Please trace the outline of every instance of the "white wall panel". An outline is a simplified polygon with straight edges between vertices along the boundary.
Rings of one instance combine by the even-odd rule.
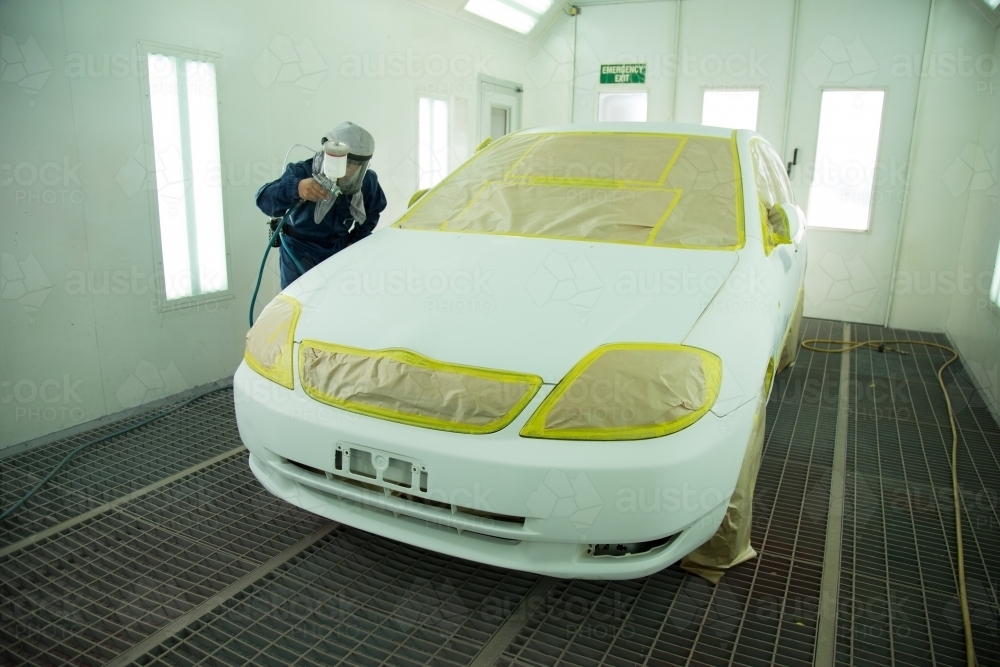
[[[997,62],[993,53],[996,31],[968,0],[936,0],[924,73],[923,86],[910,173],[909,201],[905,210],[893,299],[889,319],[891,325],[906,328],[941,331],[945,330],[952,302],[958,292],[959,271],[969,271],[960,265],[959,256],[970,198],[969,185],[963,177],[962,157],[968,146],[978,146],[984,111],[988,102],[1000,93],[989,88],[996,83]]]
[[[984,96],[981,128],[976,142],[968,142],[948,165],[947,178],[953,190],[968,201],[956,272],[964,276],[961,285],[956,281],[947,330],[963,357],[963,361],[981,392],[981,399],[1000,422],[1000,309],[990,306],[989,283],[997,269],[997,253],[1000,246],[1000,170],[997,163],[1000,150],[1000,71],[989,77],[983,90]],[[1000,63],[1000,30],[994,38],[994,58]]]

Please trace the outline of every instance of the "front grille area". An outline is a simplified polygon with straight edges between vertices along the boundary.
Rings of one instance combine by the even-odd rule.
[[[372,482],[367,482],[335,473],[328,473],[319,469],[282,457],[287,462],[315,476],[319,479],[331,479],[341,483],[345,483],[367,491],[400,499],[413,505],[429,507],[471,517],[490,520],[513,526],[523,527],[527,518],[502,514],[480,509],[466,507],[456,504],[451,504],[398,490],[388,485],[381,486]]]

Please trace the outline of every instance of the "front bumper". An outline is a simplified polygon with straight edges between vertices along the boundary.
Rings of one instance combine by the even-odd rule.
[[[687,429],[661,438],[626,442],[581,442],[522,438],[517,433],[551,388],[546,385],[509,427],[489,435],[467,435],[413,427],[351,413],[315,402],[298,385],[291,391],[261,377],[243,364],[234,377],[236,413],[241,436],[251,453],[251,469],[270,492],[306,510],[393,539],[469,560],[557,577],[624,579],[645,576],[672,564],[709,539],[719,526],[734,488],[753,423],[753,401],[721,418],[709,413]],[[360,478],[343,467],[342,453],[349,450],[399,458],[426,472],[425,480],[402,494],[385,491],[390,485]],[[619,544],[641,553],[610,555]]]

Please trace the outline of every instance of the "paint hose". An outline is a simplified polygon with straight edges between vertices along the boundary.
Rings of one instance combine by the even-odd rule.
[[[888,345],[921,345],[940,349],[949,352],[952,356],[939,367],[936,375],[944,396],[948,412],[952,437],[951,450],[951,472],[954,510],[959,598],[961,607],[965,640],[966,658],[966,667],[975,667],[976,661],[965,577],[964,552],[962,533],[960,496],[957,471],[958,437],[956,418],[949,394],[943,378],[943,372],[951,363],[958,359],[958,353],[954,348],[933,342],[906,340],[875,341],[871,340],[858,342],[826,339],[808,339],[801,342],[803,348],[814,352],[829,353],[841,353],[865,347],[873,348],[880,352],[893,352],[905,355],[909,353]],[[822,348],[815,345],[840,345],[840,348]]]
[[[255,303],[258,295],[266,262],[270,251],[276,238],[280,239],[281,246],[295,265],[301,275],[305,273],[305,270],[299,259],[291,249],[281,232],[284,226],[293,212],[303,204],[305,200],[300,200],[299,203],[290,209],[284,214],[272,233],[269,238],[268,243],[260,264],[257,277],[250,304],[248,317],[249,323],[249,327],[253,328]]]
[[[110,434],[85,443],[77,447],[70,452],[39,482],[27,493],[11,506],[0,514],[0,522],[5,520],[18,509],[60,471],[72,458],[85,449],[91,446],[130,432],[169,415],[199,399],[216,392],[231,389],[227,386],[209,390],[168,409],[152,416],[128,427],[121,429]]]

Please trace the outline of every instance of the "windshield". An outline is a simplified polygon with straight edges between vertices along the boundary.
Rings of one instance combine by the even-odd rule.
[[[725,249],[741,247],[744,238],[736,149],[730,138],[638,133],[535,133],[510,135],[480,152],[426,195],[396,223],[399,228],[484,233],[677,247]]]

